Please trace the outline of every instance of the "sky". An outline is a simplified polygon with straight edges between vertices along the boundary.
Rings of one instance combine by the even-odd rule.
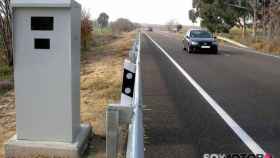
[[[165,24],[172,19],[176,20],[180,23],[184,25],[192,25],[191,21],[188,18],[188,12],[192,7],[192,0],[76,0],[80,2],[85,9],[89,9],[93,19],[97,19],[100,13],[104,12],[108,14],[111,22],[121,17],[123,18],[127,18],[134,22],[142,23],[157,24]]]

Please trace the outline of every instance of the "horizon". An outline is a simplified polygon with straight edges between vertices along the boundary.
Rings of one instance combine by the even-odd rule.
[[[124,0],[120,3],[119,1],[115,1],[105,0],[101,1],[91,0],[93,1],[85,0],[78,0],[82,5],[83,9],[89,10],[92,20],[97,19],[100,13],[104,12],[109,15],[109,21],[114,21],[120,18],[126,18],[133,22],[142,24],[159,25],[165,25],[169,20],[174,20],[183,25],[191,26],[192,25],[198,25],[191,22],[188,17],[188,12],[192,7],[192,0],[187,1],[183,0],[172,0],[161,2],[156,1],[142,0],[140,4],[139,2],[137,7],[135,4],[139,1],[133,0]]]

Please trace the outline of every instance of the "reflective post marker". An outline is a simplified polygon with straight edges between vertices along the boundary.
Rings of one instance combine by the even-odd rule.
[[[125,60],[124,66],[123,79],[122,91],[121,98],[121,106],[131,106],[133,98],[134,90],[135,79],[136,65],[128,60]]]

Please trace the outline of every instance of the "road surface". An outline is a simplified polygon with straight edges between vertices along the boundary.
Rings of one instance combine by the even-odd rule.
[[[154,158],[158,157],[163,158],[199,158],[208,153],[269,153],[276,157],[280,157],[280,70],[280,59],[273,57],[251,53],[247,50],[243,50],[230,47],[221,47],[218,55],[210,54],[189,54],[182,50],[181,40],[176,35],[159,32],[149,32],[148,35],[142,34],[141,39],[142,39],[141,62],[143,77],[143,91],[145,108],[144,113],[145,139],[145,157],[150,158]]]

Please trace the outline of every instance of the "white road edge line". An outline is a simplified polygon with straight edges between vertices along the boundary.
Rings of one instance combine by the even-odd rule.
[[[264,52],[260,52],[250,48],[245,48],[234,46],[226,45],[223,47],[228,47],[241,50],[243,51],[247,51],[245,52],[250,53],[264,56],[271,57],[275,58],[280,59],[280,56],[266,53]]]
[[[203,97],[222,118],[227,124],[238,136],[254,154],[261,154],[265,155],[266,153],[247,133],[234,121],[226,111],[222,109],[220,105],[200,86],[181,66],[163,49],[160,45],[151,38],[148,34],[144,33],[165,55],[176,67],[184,76],[194,87]]]

